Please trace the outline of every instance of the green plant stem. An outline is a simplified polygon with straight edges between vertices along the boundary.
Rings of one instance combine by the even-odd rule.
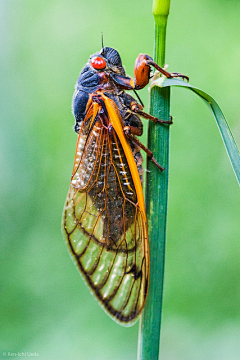
[[[146,208],[148,223],[150,254],[150,276],[148,296],[144,311],[141,317],[139,336],[139,345],[138,360],[157,360],[159,356],[160,333],[162,306],[163,288],[164,268],[165,248],[166,230],[168,187],[168,172],[169,150],[169,125],[159,125],[150,121],[148,135],[148,148],[152,151],[159,164],[166,168],[161,174],[157,167],[150,161],[148,161],[148,168],[149,172],[147,177],[146,196]],[[170,114],[170,92],[169,88],[159,88],[155,87],[151,90],[150,99],[150,114],[165,120],[169,120]],[[165,43],[166,35],[167,15],[155,15],[155,40],[154,59],[160,66],[164,66],[165,54]]]

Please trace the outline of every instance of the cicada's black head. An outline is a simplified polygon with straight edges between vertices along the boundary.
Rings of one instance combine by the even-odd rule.
[[[98,72],[100,71],[111,72],[119,74],[123,76],[125,76],[125,71],[122,65],[122,62],[119,54],[118,51],[112,48],[108,47],[103,47],[100,52],[97,53],[90,56],[89,64],[92,68]]]
[[[81,90],[86,92],[91,93],[95,91],[100,88],[103,88],[102,84],[106,79],[110,79],[109,81],[113,83],[121,88],[128,89],[124,81],[126,76],[122,63],[120,56],[117,50],[109,47],[103,47],[100,51],[90,56],[89,60],[81,72],[76,85],[76,90]],[[110,83],[106,83],[104,88],[110,89],[112,85]]]
[[[119,54],[115,49],[108,47],[104,47],[100,52],[100,53],[109,63],[110,64],[114,66],[121,67],[122,67],[122,63],[121,58]]]

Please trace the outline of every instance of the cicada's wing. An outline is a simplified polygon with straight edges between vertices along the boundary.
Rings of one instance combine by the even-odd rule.
[[[149,263],[147,231],[145,214],[138,204],[138,196],[126,156],[122,145],[114,129],[104,125],[104,118],[99,104],[91,103],[86,117],[82,125],[78,138],[73,174],[63,216],[63,231],[72,254],[85,280],[107,313],[115,320],[123,325],[132,325],[140,314],[145,304],[148,286]]]

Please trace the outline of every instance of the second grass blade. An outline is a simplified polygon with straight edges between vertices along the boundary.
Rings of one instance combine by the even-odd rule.
[[[215,119],[221,135],[228,155],[234,171],[238,182],[240,186],[240,154],[235,141],[232,134],[231,130],[225,117],[216,101],[207,93],[181,80],[175,79],[166,79],[161,86],[164,88],[167,88],[171,86],[178,86],[186,88],[192,91],[201,97],[210,108],[213,114]]]

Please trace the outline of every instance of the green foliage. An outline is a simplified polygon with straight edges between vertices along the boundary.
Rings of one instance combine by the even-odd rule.
[[[235,174],[240,186],[240,154],[230,128],[227,121],[224,116],[219,106],[215,100],[208,94],[201,90],[193,86],[178,79],[166,79],[162,85],[163,88],[173,86],[177,86],[189,89],[201,97],[209,107],[212,112],[215,119],[221,135],[228,155],[233,168]]]
[[[81,69],[91,54],[101,48],[101,30],[104,36],[104,45],[118,48],[128,74],[133,75],[134,60],[140,52],[152,54],[153,44],[153,22],[150,3],[145,1],[100,2],[95,0],[90,3],[82,0],[54,1],[4,0],[0,2],[1,24],[1,60],[0,75],[1,139],[0,143],[1,165],[1,227],[1,308],[0,358],[3,351],[37,351],[41,359],[128,360],[136,358],[138,325],[128,329],[117,325],[99,308],[75,269],[67,253],[60,229],[61,215],[71,176],[76,140],[72,127],[74,122],[70,107],[74,84]],[[174,122],[171,128],[167,255],[166,260],[161,351],[162,359],[207,360],[238,359],[240,351],[238,338],[240,321],[239,260],[240,253],[239,232],[240,204],[237,196],[239,189],[217,129],[207,108],[190,92],[178,91],[174,88],[172,92],[171,114]],[[190,76],[190,81],[215,97],[222,108],[239,145],[239,66],[239,2],[196,0],[172,1],[168,26],[166,62],[170,64],[169,71],[179,71]],[[140,93],[143,102],[148,105],[148,94],[145,88]]]

